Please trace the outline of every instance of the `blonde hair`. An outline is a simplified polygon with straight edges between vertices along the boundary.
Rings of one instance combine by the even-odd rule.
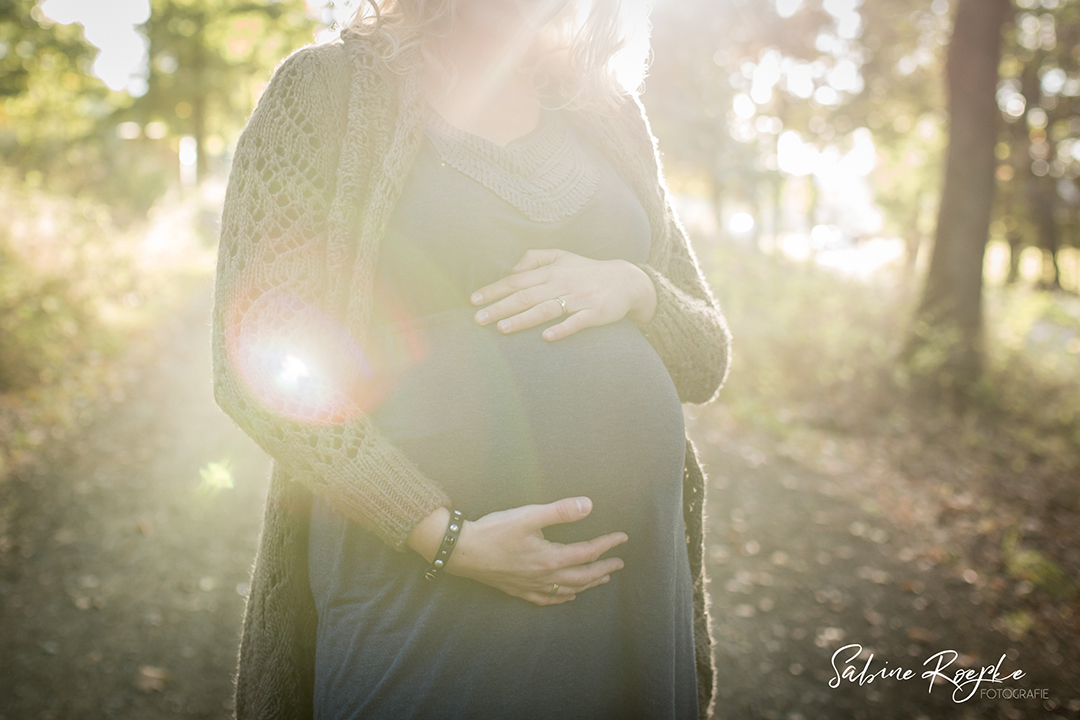
[[[605,114],[614,114],[626,94],[637,92],[644,77],[649,55],[649,29],[647,4],[641,0],[569,0],[539,32],[522,69],[539,95],[563,100],[559,106],[574,109],[589,108]],[[439,42],[453,31],[457,0],[366,0],[347,25],[346,31],[377,37],[380,57],[392,71],[405,74],[424,64],[443,77],[451,88],[457,80],[457,70],[439,54]]]

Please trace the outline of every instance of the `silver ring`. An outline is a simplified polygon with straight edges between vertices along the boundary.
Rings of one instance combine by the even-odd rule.
[[[568,313],[566,302],[560,297],[554,298],[561,304],[562,308],[562,314],[565,315]]]
[[[547,594],[550,596],[555,596],[559,588],[560,587],[558,583],[553,583],[553,587],[552,588]]]

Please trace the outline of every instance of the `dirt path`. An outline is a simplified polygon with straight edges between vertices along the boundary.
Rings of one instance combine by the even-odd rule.
[[[183,714],[211,719],[229,715],[232,677],[246,579],[254,551],[269,462],[213,403],[209,348],[209,284],[196,288],[189,308],[160,329],[162,349],[152,365],[137,369],[124,400],[97,420],[79,440],[54,449],[38,469],[0,489],[12,510],[8,533],[13,545],[0,558],[0,716],[7,720],[30,718],[156,718]],[[232,489],[219,471],[217,488],[205,482],[199,470],[231,461]]]
[[[712,609],[723,717],[795,720],[887,719],[1070,718],[1080,717],[1080,644],[1077,637],[1041,637],[1032,632],[1013,639],[993,626],[1011,605],[1018,605],[1014,583],[1003,583],[936,554],[928,535],[946,538],[948,530],[890,523],[890,512],[845,484],[844,476],[822,476],[771,453],[717,433],[705,417],[690,426],[710,479],[706,506],[712,520],[707,538]],[[954,663],[941,669],[951,677],[961,667],[979,671],[1005,657],[1000,666],[1001,678],[1021,669],[1025,677],[996,684],[982,683],[978,689],[1045,689],[1049,699],[987,699],[977,691],[969,701],[955,702],[952,686],[942,682],[932,688],[921,675],[938,664],[929,658],[948,649],[957,653]],[[874,654],[866,676],[900,667],[914,674],[905,682],[890,677],[862,685],[843,679],[834,690],[833,652],[852,643],[866,650],[852,665],[857,674]],[[842,673],[855,648],[838,657],[837,666]],[[976,686],[968,684],[956,697],[967,698]]]
[[[0,542],[0,719],[229,717],[231,705],[231,680],[248,569],[253,556],[269,462],[213,402],[209,350],[209,283],[195,289],[190,307],[161,328],[160,350],[153,362],[134,369],[128,396],[73,441],[51,449],[39,467],[0,487]],[[833,481],[718,435],[703,419],[689,423],[711,479],[707,505],[713,522],[708,540],[721,692],[720,717],[796,720],[856,718],[1075,718],[1080,710],[1076,665],[1075,639],[1061,638],[1057,647],[1015,641],[989,628],[988,597],[962,578],[913,554],[904,529],[891,526],[880,513],[831,491]],[[949,688],[938,686],[930,694],[923,680],[829,687],[832,651],[847,643],[860,643],[876,653],[871,672],[900,665],[922,672],[922,662],[937,650],[956,649],[973,666],[992,664],[1005,652],[1002,671],[1025,670],[1029,676],[1014,686],[1049,689],[1050,704],[1029,700],[951,702]]]

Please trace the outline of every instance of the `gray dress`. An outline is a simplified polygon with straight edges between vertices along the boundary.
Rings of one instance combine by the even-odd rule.
[[[623,530],[630,540],[611,552],[626,563],[608,582],[561,605],[540,607],[477,582],[443,573],[435,583],[424,579],[426,561],[413,551],[397,552],[317,497],[312,512],[309,554],[311,586],[319,615],[315,676],[315,716],[318,720],[436,718],[691,719],[698,717],[692,619],[692,585],[683,524],[681,491],[686,437],[680,403],[672,379],[655,351],[629,317],[548,343],[540,333],[562,318],[508,335],[474,322],[470,292],[506,276],[527,249],[557,247],[594,259],[645,262],[651,241],[648,218],[632,190],[596,150],[579,139],[559,112],[544,110],[538,128],[504,148],[456,128],[427,107],[425,138],[381,244],[373,326],[380,329],[371,359],[378,400],[369,411],[377,428],[426,474],[440,482],[469,521],[499,510],[580,495],[591,497],[595,509],[584,521],[545,528],[545,538],[565,544]]]

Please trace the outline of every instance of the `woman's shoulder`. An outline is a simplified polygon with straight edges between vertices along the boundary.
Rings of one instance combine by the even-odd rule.
[[[313,43],[297,49],[279,63],[268,86],[268,90],[277,87],[285,88],[291,98],[300,97],[310,99],[328,95],[332,101],[346,101],[358,76],[363,76],[374,82],[363,82],[363,86],[375,92],[384,92],[387,84],[393,82],[383,63],[377,61],[381,54],[375,37],[347,28],[333,42]]]
[[[346,82],[351,73],[351,64],[340,39],[333,42],[318,44],[313,43],[298,48],[280,62],[274,72],[270,84],[279,83],[286,79],[291,85],[295,82],[309,83],[313,81],[318,83],[314,86],[298,87],[297,89],[319,90],[323,84],[334,87]]]
[[[648,158],[654,158],[657,152],[657,141],[652,129],[646,109],[638,93],[626,90],[618,96],[611,105],[603,108],[592,107],[579,109],[567,114],[573,124],[592,141],[621,155],[642,153]]]
[[[294,123],[313,130],[314,135],[338,130],[346,114],[353,68],[340,40],[331,43],[311,44],[298,48],[282,60],[275,69],[258,102],[249,124],[260,116],[271,118],[290,118]]]

